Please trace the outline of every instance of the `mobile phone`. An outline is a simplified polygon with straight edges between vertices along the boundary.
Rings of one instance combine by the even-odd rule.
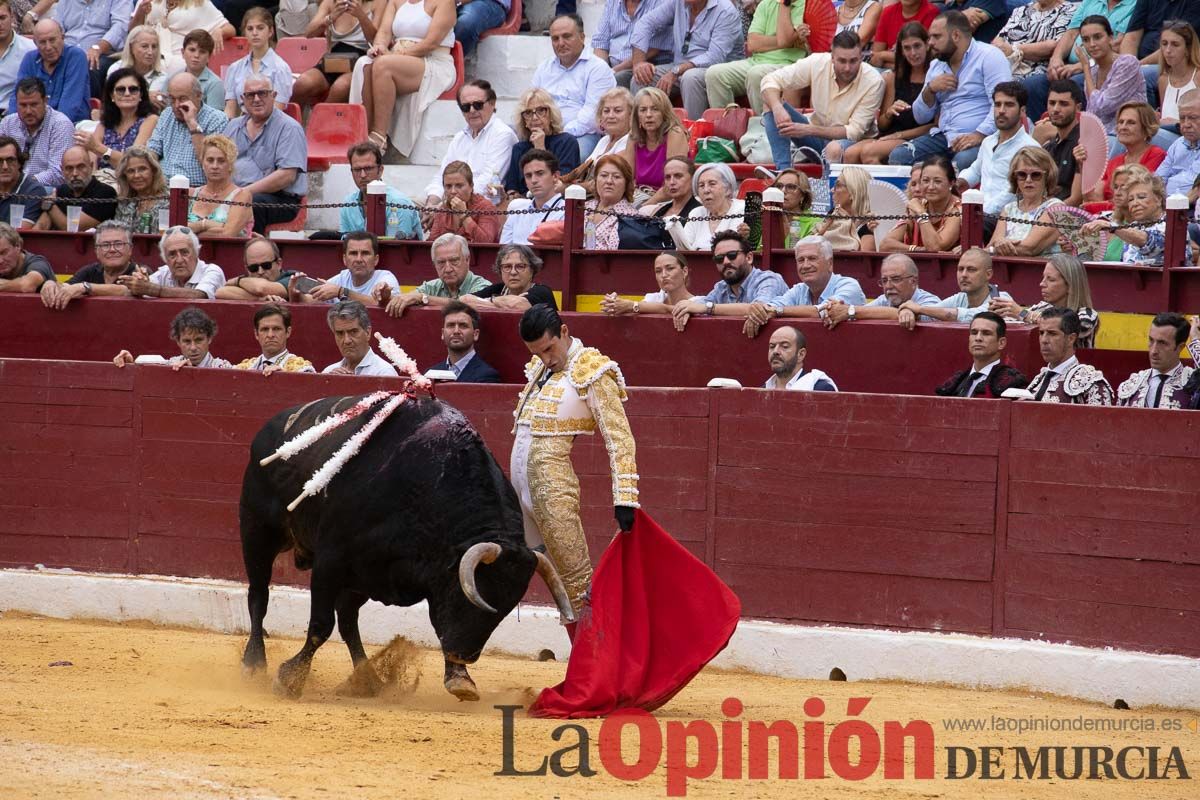
[[[295,279],[295,284],[297,291],[303,294],[309,293],[323,282],[306,276]]]
[[[762,192],[752,191],[746,193],[745,202],[745,213],[744,217],[750,229],[749,238],[752,247],[756,249],[761,245],[762,225]]]

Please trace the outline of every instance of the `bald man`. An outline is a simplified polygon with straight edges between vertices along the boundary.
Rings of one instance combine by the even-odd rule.
[[[84,147],[76,145],[68,148],[63,154],[61,168],[64,179],[63,183],[53,189],[53,195],[43,203],[43,212],[36,225],[39,230],[67,230],[67,199],[90,200],[100,202],[83,202],[77,231],[90,230],[100,223],[113,218],[116,208],[116,203],[103,201],[116,199],[115,189],[94,178],[94,158]]]
[[[167,99],[170,108],[161,114],[146,147],[158,156],[165,176],[186,175],[192,187],[203,185],[206,181],[201,165],[203,141],[206,136],[223,132],[227,120],[224,113],[206,104],[198,78],[187,72],[179,72],[167,82]]]
[[[57,21],[50,19],[41,19],[34,27],[33,36],[36,49],[25,54],[18,69],[17,82],[24,78],[33,77],[40,79],[45,86],[49,106],[66,115],[73,124],[90,117],[90,87],[88,58],[80,48],[66,45],[63,30]],[[8,115],[17,112],[15,91],[8,104]]]

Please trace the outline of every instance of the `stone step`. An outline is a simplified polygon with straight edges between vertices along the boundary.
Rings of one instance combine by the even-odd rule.
[[[328,171],[311,175],[308,200],[310,204],[342,202],[349,193],[356,189],[347,164],[332,165]],[[384,168],[383,180],[389,185],[395,187],[417,202],[424,201],[423,189],[438,171],[437,166],[417,165],[389,165]],[[339,209],[310,209],[306,225],[309,230],[323,229],[338,230]]]

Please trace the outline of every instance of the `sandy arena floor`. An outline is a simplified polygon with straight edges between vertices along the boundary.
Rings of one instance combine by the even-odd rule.
[[[342,644],[333,641],[319,653],[303,699],[294,703],[273,696],[267,679],[243,682],[238,665],[244,638],[197,631],[39,619],[5,613],[0,622],[0,798],[66,797],[213,798],[511,798],[667,796],[665,765],[637,784],[620,781],[603,772],[598,753],[599,720],[586,721],[594,777],[495,777],[502,766],[502,718],[493,705],[527,703],[532,689],[560,681],[565,665],[486,656],[472,671],[484,697],[478,704],[460,703],[441,689],[441,657],[423,650],[416,665],[423,674],[414,692],[391,689],[382,697],[366,700],[341,698],[333,691],[348,675],[349,660]],[[873,697],[862,717],[881,728],[884,720],[927,719],[935,728],[938,777],[933,780],[884,781],[881,770],[866,781],[694,780],[687,784],[689,797],[919,798],[1194,798],[1200,795],[1198,780],[1136,781],[945,780],[945,747],[1090,745],[1143,746],[1179,747],[1191,775],[1200,771],[1200,733],[1194,732],[1196,713],[1161,710],[1116,711],[1099,705],[1020,693],[984,692],[893,683],[793,681],[709,670],[660,712],[660,720],[723,720],[721,700],[736,695],[747,707],[742,719],[806,721],[802,703],[812,695],[825,699],[827,731],[844,718],[848,696]],[[1153,720],[1156,727],[1182,725],[1182,730],[1087,733],[948,732],[942,719],[994,717]],[[561,722],[521,718],[515,720],[515,767],[528,770],[561,746],[549,736]],[[295,641],[270,639],[267,646],[271,671],[298,648]],[[626,759],[633,761],[633,736],[626,736]],[[1010,754],[1003,759],[1010,776],[1014,759]]]

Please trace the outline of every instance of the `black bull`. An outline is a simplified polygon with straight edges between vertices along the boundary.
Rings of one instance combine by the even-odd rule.
[[[371,417],[371,411],[346,423],[290,459],[259,465],[280,446],[330,415],[351,407],[361,397],[334,397],[288,409],[270,420],[255,437],[244,478],[240,506],[241,539],[249,589],[250,634],[242,664],[249,673],[266,666],[263,632],[273,562],[278,554],[292,548],[297,567],[311,570],[311,610],[307,636],[300,652],[280,666],[276,689],[293,697],[300,695],[315,651],[331,636],[335,620],[357,671],[344,690],[371,695],[381,686],[365,655],[358,628],[358,611],[369,598],[388,605],[409,606],[425,600],[446,661],[445,688],[465,700],[479,697],[464,665],[474,662],[500,621],[517,605],[536,571],[546,580],[561,610],[570,617],[569,601],[549,560],[525,545],[521,511],[515,492],[477,432],[457,409],[437,400],[409,398],[396,409],[318,495],[306,498],[290,513],[286,506],[301,494],[304,483]]]

